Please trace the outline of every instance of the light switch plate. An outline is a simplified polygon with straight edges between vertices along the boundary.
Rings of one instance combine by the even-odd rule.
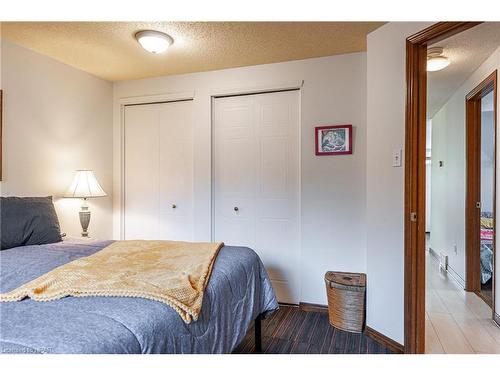
[[[396,149],[393,151],[392,158],[392,166],[395,167],[401,167],[402,165],[402,149]]]

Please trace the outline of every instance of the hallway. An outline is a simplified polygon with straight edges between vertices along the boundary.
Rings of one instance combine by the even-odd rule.
[[[457,354],[462,353],[480,353],[485,354],[500,353],[500,328],[491,320],[491,308],[474,293],[466,292],[446,273],[440,271],[438,261],[427,252],[426,269],[426,353],[436,354],[441,353]]]

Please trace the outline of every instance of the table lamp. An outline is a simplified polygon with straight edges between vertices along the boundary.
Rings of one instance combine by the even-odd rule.
[[[101,187],[96,179],[92,170],[77,170],[72,183],[64,196],[70,198],[83,198],[83,202],[79,214],[80,221],[82,228],[82,237],[88,237],[89,235],[87,230],[89,225],[91,213],[86,198],[103,197],[107,195]]]

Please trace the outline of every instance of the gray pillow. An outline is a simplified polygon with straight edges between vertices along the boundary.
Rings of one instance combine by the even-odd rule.
[[[60,227],[51,196],[47,197],[0,197],[0,228],[1,250],[21,246],[49,244],[61,241]]]

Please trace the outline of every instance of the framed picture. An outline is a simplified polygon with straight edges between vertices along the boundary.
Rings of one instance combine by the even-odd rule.
[[[316,155],[322,156],[323,155],[339,155],[352,154],[352,125],[343,125],[321,126],[315,128],[315,135]]]

